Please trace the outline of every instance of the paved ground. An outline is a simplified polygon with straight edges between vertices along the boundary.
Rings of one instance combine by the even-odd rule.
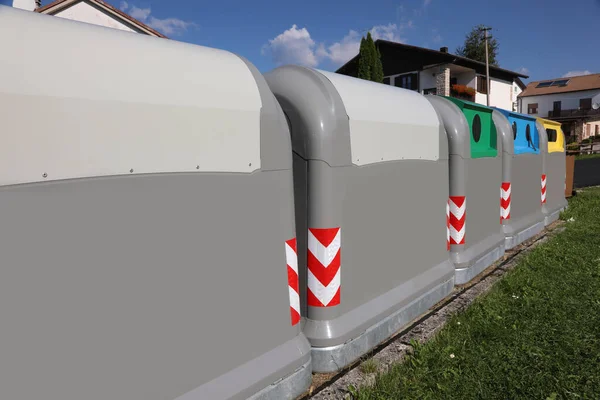
[[[600,158],[591,158],[587,159],[575,160],[574,187],[576,188],[580,188],[600,185]]]

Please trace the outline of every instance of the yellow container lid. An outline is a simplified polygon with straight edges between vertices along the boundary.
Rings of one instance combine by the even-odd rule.
[[[548,153],[559,152],[565,152],[565,141],[564,134],[561,128],[561,123],[547,119],[542,118],[538,118],[546,130],[548,138]]]

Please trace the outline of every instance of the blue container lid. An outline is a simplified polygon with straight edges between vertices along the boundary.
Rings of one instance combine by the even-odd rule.
[[[498,111],[505,115],[512,127],[514,144],[514,153],[517,154],[531,153],[535,154],[539,154],[540,151],[539,146],[539,133],[536,124],[536,118],[528,115],[505,110],[498,108],[494,108]]]

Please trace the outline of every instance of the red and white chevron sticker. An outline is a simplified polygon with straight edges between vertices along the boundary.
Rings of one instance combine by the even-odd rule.
[[[542,174],[541,177],[541,202],[542,204],[546,203],[546,187],[547,179],[545,174]]]
[[[446,218],[447,238],[446,245],[448,252],[450,249],[450,222],[449,199],[446,204]]]
[[[511,203],[511,182],[502,182],[500,193],[500,224],[504,220],[510,219]]]
[[[341,229],[338,227],[325,229],[313,228],[309,228],[308,237],[308,251],[307,258],[308,276],[307,305],[317,307],[328,307],[340,305],[341,280],[340,276],[341,272]]]
[[[466,200],[465,196],[450,196],[449,200],[450,222],[450,244],[457,245],[465,244],[466,228]]]
[[[299,287],[298,270],[296,237],[285,242],[286,257],[288,278],[288,285],[290,305],[291,321],[292,326],[296,325],[300,320],[300,308]]]

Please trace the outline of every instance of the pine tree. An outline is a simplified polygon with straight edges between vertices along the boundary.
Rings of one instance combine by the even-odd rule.
[[[371,68],[370,66],[371,62],[371,58],[369,55],[369,51],[366,40],[363,36],[360,44],[358,64],[358,78],[366,80],[371,80]]]
[[[383,83],[383,70],[380,53],[376,46],[369,31],[366,37],[361,39],[358,62],[358,78]]]
[[[371,39],[372,45],[372,49],[373,63],[371,75],[371,80],[378,83],[383,83],[384,74],[381,59],[381,55],[378,48],[377,49],[374,43]]]
[[[485,43],[484,34],[482,30],[485,26],[483,25],[477,25],[466,35],[464,45],[457,48],[455,53],[460,56],[485,63]],[[499,45],[495,38],[488,38],[489,65],[498,66],[497,55],[498,55]]]

